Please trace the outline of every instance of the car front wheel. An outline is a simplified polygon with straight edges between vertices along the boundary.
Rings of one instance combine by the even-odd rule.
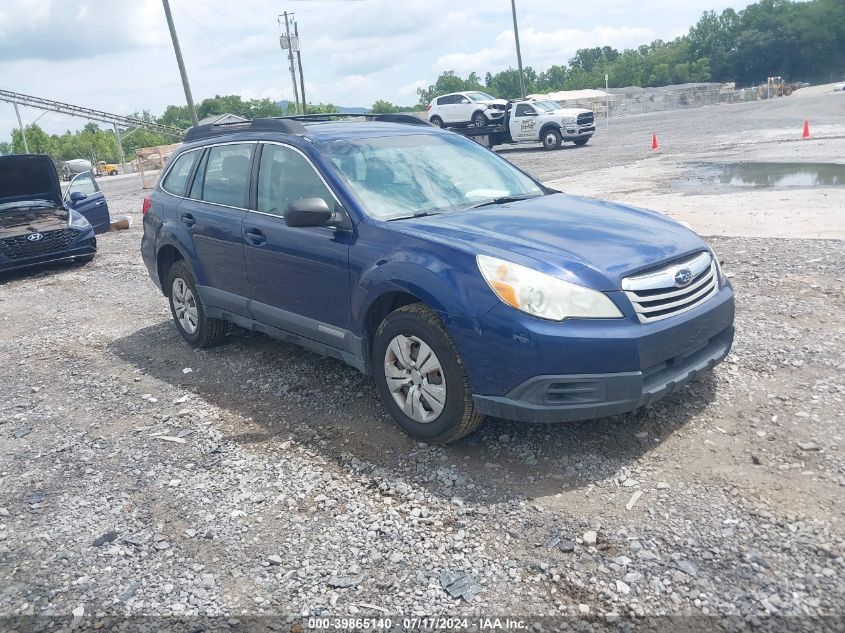
[[[373,363],[375,380],[382,400],[393,417],[408,434],[421,441],[440,444],[454,441],[474,431],[485,418],[475,411],[463,362],[453,342],[436,313],[423,304],[417,303],[401,307],[387,316],[376,332],[373,344]]]
[[[473,115],[472,119],[472,123],[475,127],[479,128],[483,128],[489,124],[489,120],[485,114],[481,112],[478,112]]]
[[[544,132],[542,140],[544,148],[547,150],[555,150],[561,148],[562,138],[560,133],[557,129],[551,128]]]
[[[225,336],[227,325],[225,321],[206,317],[193,275],[184,261],[179,261],[174,264],[169,273],[167,284],[169,303],[174,321],[180,334],[187,342],[196,347],[211,347],[221,342]]]

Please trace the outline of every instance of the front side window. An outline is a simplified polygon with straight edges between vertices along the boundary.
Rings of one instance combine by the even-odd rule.
[[[282,216],[290,203],[305,198],[322,198],[332,210],[335,206],[335,200],[332,194],[308,160],[296,150],[286,146],[266,144],[263,148],[259,167],[257,211]]]
[[[532,116],[536,115],[535,110],[529,106],[524,104],[519,104],[516,109],[515,116],[519,117],[526,116]]]
[[[93,175],[89,172],[83,172],[76,176],[70,184],[66,195],[69,199],[70,194],[76,192],[82,193],[87,196],[91,195],[99,191],[99,188],[94,179]]]
[[[166,191],[175,195],[180,196],[184,195],[187,181],[194,163],[194,161],[199,152],[195,151],[191,151],[182,154],[176,158],[176,160],[172,167],[168,172],[162,184],[162,188]]]
[[[463,210],[500,198],[526,198],[544,195],[542,188],[505,160],[478,144],[461,136],[449,134],[414,134],[401,136],[366,138],[322,143],[320,149],[331,161],[365,212],[375,218],[385,220],[399,219],[419,215]]]
[[[208,153],[200,198],[205,201],[240,208],[246,208],[249,185],[251,160],[254,144],[232,144],[212,147]]]

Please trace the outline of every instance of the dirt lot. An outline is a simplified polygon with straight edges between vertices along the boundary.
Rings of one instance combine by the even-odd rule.
[[[102,181],[114,215],[133,214],[133,229],[102,236],[99,256],[90,265],[56,267],[0,277],[0,619],[3,631],[71,624],[73,615],[109,624],[107,617],[225,615],[217,624],[236,628],[235,616],[267,615],[261,626],[289,631],[288,623],[311,616],[406,617],[417,615],[513,615],[553,629],[565,615],[598,624],[646,617],[726,615],[731,626],[841,630],[845,608],[843,415],[845,411],[845,250],[841,204],[823,222],[810,212],[843,188],[812,187],[711,193],[706,185],[683,189],[683,169],[693,163],[731,160],[837,161],[844,97],[820,94],[771,102],[638,116],[612,122],[609,140],[601,131],[587,147],[559,152],[505,148],[502,155],[570,191],[652,205],[670,213],[681,200],[698,230],[710,236],[738,293],[737,340],[728,362],[682,392],[634,414],[570,425],[533,426],[490,420],[473,436],[447,448],[421,445],[400,434],[379,402],[373,383],[345,365],[254,334],[235,332],[218,348],[196,352],[183,343],[172,325],[166,303],[149,280],[139,254],[141,193],[132,177]],[[756,194],[816,201],[808,212],[784,203],[778,214],[746,220]],[[804,117],[817,121],[818,137],[802,143],[778,135],[799,136]],[[456,599],[443,588],[463,573],[472,591]],[[646,149],[654,130],[666,145],[657,158]],[[680,622],[710,629],[716,622],[688,617]],[[613,170],[627,170],[628,180],[613,177]],[[840,239],[794,239],[796,234]]]

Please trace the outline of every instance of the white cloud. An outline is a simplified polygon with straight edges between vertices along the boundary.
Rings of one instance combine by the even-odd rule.
[[[409,84],[402,86],[397,89],[397,93],[403,95],[416,95],[418,88],[426,88],[430,83],[424,79],[419,79]]]

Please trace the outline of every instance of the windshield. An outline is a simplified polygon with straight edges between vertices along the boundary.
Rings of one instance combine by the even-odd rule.
[[[557,110],[561,108],[560,104],[556,102],[552,101],[535,101],[531,103],[536,109],[540,111],[547,112]]]
[[[469,98],[475,101],[484,100],[493,100],[496,98],[486,93],[480,92],[468,92],[470,93],[465,93]]]
[[[545,194],[539,186],[505,160],[475,142],[455,134],[420,134],[347,140],[322,143],[321,150],[332,162],[366,213],[372,217],[384,220],[398,219],[428,214],[462,210],[502,198],[536,197]]]

